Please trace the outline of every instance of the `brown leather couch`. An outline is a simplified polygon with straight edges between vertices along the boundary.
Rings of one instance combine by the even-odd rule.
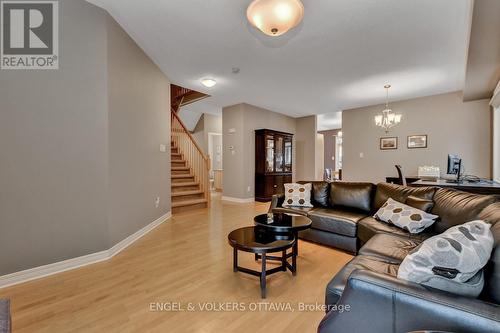
[[[338,182],[338,183],[313,182],[312,198],[314,209],[281,209],[282,196],[275,196],[270,208],[308,215],[313,222],[312,228],[299,237],[359,254],[333,277],[326,287],[325,304],[329,311],[318,328],[318,332],[406,332],[418,330],[435,330],[453,332],[500,332],[500,203],[495,196],[480,195],[433,187],[415,188],[384,183],[379,184]],[[495,240],[495,247],[491,258],[485,269],[485,284],[482,294],[476,299],[462,297],[406,281],[397,279],[397,271],[404,257],[424,240],[449,228],[476,219],[482,219],[493,224],[492,230]],[[412,235],[396,227],[377,221],[371,216],[389,197],[404,203],[409,196],[432,200],[434,205],[431,212],[441,217],[435,224],[421,234]],[[335,305],[349,305],[351,311],[335,312]]]

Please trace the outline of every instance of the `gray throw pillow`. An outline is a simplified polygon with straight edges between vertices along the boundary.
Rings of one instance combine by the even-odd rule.
[[[418,283],[464,296],[478,297],[482,289],[484,282],[482,270],[490,258],[493,247],[494,240],[490,229],[491,225],[482,221],[473,221],[450,228],[443,233],[427,239],[405,257],[398,270],[398,278]]]
[[[438,216],[431,214],[389,198],[383,206],[375,213],[374,218],[380,221],[392,224],[409,232],[415,234],[422,232],[425,229],[433,224],[438,218]]]

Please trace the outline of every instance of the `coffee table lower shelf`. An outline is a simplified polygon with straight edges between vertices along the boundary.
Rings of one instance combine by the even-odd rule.
[[[296,254],[295,249],[296,243],[296,239],[293,234],[278,234],[261,227],[256,226],[254,227],[246,227],[234,230],[228,236],[229,243],[233,248],[233,271],[249,274],[260,278],[260,283],[261,297],[266,299],[266,277],[277,272],[286,272],[287,268],[295,276],[296,268]],[[261,260],[261,270],[259,271],[239,266],[238,263],[238,251],[254,253],[256,260]],[[277,261],[281,264],[277,267],[269,269],[267,267],[268,261]],[[281,256],[277,255],[269,255],[269,253],[278,253],[281,252]],[[292,264],[288,263],[288,258],[292,258]],[[291,253],[287,253],[288,249],[292,249]]]

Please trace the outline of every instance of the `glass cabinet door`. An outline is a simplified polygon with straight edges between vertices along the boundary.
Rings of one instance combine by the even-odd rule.
[[[284,141],[283,137],[279,136],[275,136],[275,172],[283,172],[284,170]]]
[[[284,151],[284,166],[285,172],[291,172],[292,170],[292,140],[287,138],[286,140],[285,138]]]
[[[273,136],[266,136],[266,163],[265,168],[266,172],[274,172],[274,149],[275,149]]]

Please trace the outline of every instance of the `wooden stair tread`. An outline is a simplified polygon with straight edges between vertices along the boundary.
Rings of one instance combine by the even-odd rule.
[[[174,187],[192,186],[196,186],[199,185],[199,182],[183,182],[179,183],[172,183],[171,186]]]
[[[186,206],[194,205],[199,204],[206,203],[207,201],[207,200],[203,198],[204,199],[193,199],[181,201],[176,202],[172,202],[172,208]]]
[[[171,178],[174,179],[191,178],[195,176],[193,175],[189,173],[190,174],[173,174],[172,173]]]
[[[190,170],[190,168],[188,167],[171,167],[171,170],[174,171],[179,171]]]
[[[183,191],[175,192],[171,193],[171,196],[184,196],[188,195],[203,194],[203,191],[199,190],[192,190],[188,191]]]

